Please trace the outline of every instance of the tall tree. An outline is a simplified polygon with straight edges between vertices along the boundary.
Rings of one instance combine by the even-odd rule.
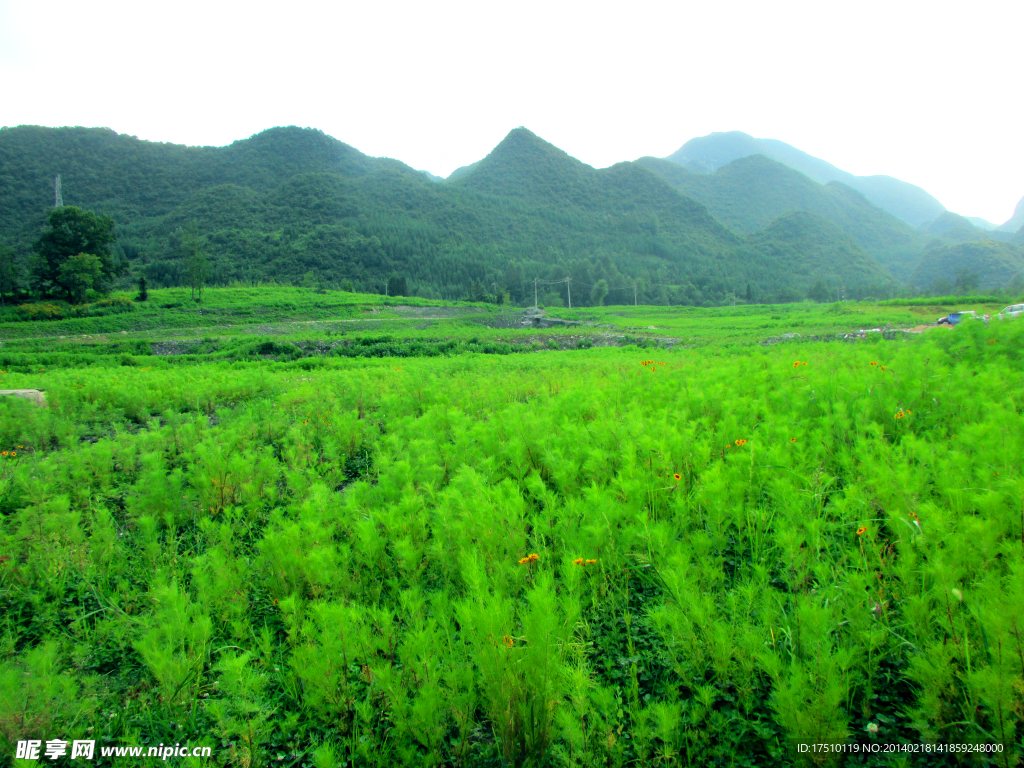
[[[181,231],[181,247],[184,252],[186,263],[186,274],[191,290],[191,296],[193,300],[201,300],[202,292],[209,275],[209,263],[205,253],[203,241],[198,229],[197,221],[193,221]]]
[[[60,284],[65,287],[70,303],[83,303],[89,289],[96,288],[102,278],[102,264],[100,258],[94,254],[80,253],[70,257],[61,264],[59,271]]]
[[[3,303],[5,294],[13,293],[17,289],[20,276],[20,268],[15,255],[14,249],[9,246],[4,245],[0,245],[0,304]]]
[[[34,244],[36,256],[32,268],[32,288],[43,293],[65,293],[70,300],[80,288],[81,269],[66,269],[62,279],[62,268],[67,260],[80,254],[91,254],[97,258],[99,265],[99,275],[91,287],[103,289],[117,273],[118,269],[109,247],[115,242],[114,221],[108,217],[85,211],[73,206],[66,206],[52,210],[48,220],[48,227]]]
[[[968,269],[964,268],[959,270],[956,275],[955,289],[958,294],[966,294],[976,290],[979,286],[980,282],[979,274]]]
[[[388,279],[387,293],[391,296],[404,296],[408,295],[407,281],[405,277],[393,275]]]

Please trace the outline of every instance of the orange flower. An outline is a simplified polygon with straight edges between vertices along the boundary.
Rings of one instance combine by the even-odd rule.
[[[679,481],[681,480],[682,476],[678,473],[674,473],[673,476],[674,480]]]
[[[578,558],[573,560],[573,564],[582,566],[585,562],[583,558]]]
[[[800,361],[796,361],[792,364],[794,368],[799,366],[800,365]]]
[[[993,339],[989,339],[988,342],[990,344],[994,344],[995,342],[995,340]]]
[[[896,419],[900,419],[904,418],[904,412],[901,410],[896,413],[895,416]]]
[[[530,562],[530,558],[529,557],[525,557],[518,560],[519,564],[526,564]]]
[[[507,648],[512,648],[514,645],[514,639],[507,635],[503,635],[503,641]]]
[[[9,453],[8,451],[2,451],[1,453],[0,451],[0,455],[6,456],[10,454]]]
[[[539,555],[535,553],[531,553],[528,557],[529,560],[534,561],[535,561],[539,560]]]
[[[868,363],[872,366],[876,366],[878,365],[877,361],[870,361],[870,363]]]
[[[883,365],[879,368],[883,371],[887,370],[886,369],[886,366]]]
[[[795,443],[797,439],[796,437],[791,437],[790,440],[791,443]]]
[[[18,456],[17,455],[17,453],[15,452],[11,452],[11,456],[14,457]]]
[[[856,534],[859,536],[867,532],[867,527],[865,526],[861,526],[861,527],[857,529]]]
[[[597,559],[588,559],[584,562],[586,562],[586,564],[593,564],[597,562]]]
[[[741,447],[747,443],[747,439],[737,439],[735,442],[736,445]]]

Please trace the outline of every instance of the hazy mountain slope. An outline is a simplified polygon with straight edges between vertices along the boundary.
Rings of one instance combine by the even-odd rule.
[[[964,217],[975,227],[981,230],[994,230],[998,226],[980,217]]]
[[[462,166],[454,170],[445,180],[448,181],[455,181],[469,174],[481,161],[477,161],[477,162]]]
[[[954,283],[961,270],[978,274],[980,287],[985,289],[1007,285],[1017,275],[1024,271],[1024,254],[1019,246],[991,240],[985,240],[941,246],[929,249],[911,275],[910,283],[922,288],[929,288],[938,279]]]
[[[999,231],[1016,232],[1024,225],[1024,197],[1018,203],[1015,208],[1013,216],[1003,224],[997,228]]]
[[[823,186],[787,166],[761,155],[753,155],[732,161],[710,174],[697,174],[669,161],[655,158],[642,158],[636,162],[653,171],[685,193],[707,205],[712,214],[728,226],[740,232],[753,232],[763,228],[779,217],[795,211],[807,211],[825,217],[858,242],[862,248],[899,278],[910,274],[925,246],[926,239],[909,225],[872,204],[859,193],[837,182]]]
[[[977,228],[966,218],[950,212],[945,212],[934,221],[921,228],[921,232],[942,237],[955,243],[968,242],[990,239],[989,234]]]
[[[923,225],[937,218],[945,209],[936,199],[919,187],[888,176],[876,176],[862,177],[851,174],[778,140],[753,138],[741,131],[715,133],[692,139],[665,159],[700,173],[711,173],[733,160],[755,154],[761,154],[800,172],[821,184],[839,181],[859,191],[872,203],[915,227]]]

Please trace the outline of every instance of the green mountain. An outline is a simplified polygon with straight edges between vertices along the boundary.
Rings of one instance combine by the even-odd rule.
[[[714,133],[692,139],[666,159],[697,173],[712,173],[732,161],[755,154],[760,154],[800,172],[820,184],[839,181],[863,194],[870,202],[915,227],[919,227],[937,218],[945,209],[936,199],[919,187],[888,176],[856,176],[778,140],[768,139],[757,139],[740,131]]]
[[[727,163],[712,173],[696,173],[668,160],[646,157],[636,162],[653,171],[680,190],[705,204],[714,216],[734,230],[749,233],[762,229],[779,217],[794,211],[807,211],[828,219],[897,277],[904,278],[912,271],[925,247],[927,240],[922,234],[899,219],[872,204],[860,193],[836,181],[823,186],[805,175],[762,155],[751,155]]]
[[[0,130],[0,236],[26,257],[52,206],[52,177],[61,174],[64,202],[112,216],[118,226],[117,256],[154,286],[182,284],[185,278],[179,228],[196,221],[212,267],[211,283],[281,281],[381,290],[389,276],[405,277],[411,289],[424,296],[479,299],[498,291],[518,302],[532,299],[534,278],[550,282],[571,276],[573,304],[587,304],[606,282],[608,303],[632,301],[635,284],[641,302],[715,304],[747,293],[762,300],[800,298],[819,281],[837,275],[856,296],[891,284],[891,277],[867,268],[839,232],[816,223],[784,224],[750,239],[717,222],[707,208],[640,164],[622,163],[598,172],[521,128],[513,131],[485,158],[440,183],[396,160],[369,157],[319,131],[292,127],[271,129],[221,148],[149,143],[104,129],[23,127]],[[546,287],[548,302],[569,298],[564,283]]]
[[[962,273],[971,273],[977,276],[980,289],[986,289],[1008,285],[1017,276],[1024,272],[1024,251],[1020,246],[992,240],[985,240],[938,246],[928,250],[910,277],[910,282],[921,288],[930,288],[938,281],[948,282],[951,286]]]

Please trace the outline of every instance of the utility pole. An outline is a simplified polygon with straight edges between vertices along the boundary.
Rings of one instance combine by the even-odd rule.
[[[567,276],[565,280],[567,284],[568,302],[568,308],[571,309],[571,277]]]
[[[54,186],[55,194],[55,207],[60,208],[64,206],[62,198],[61,183],[61,179],[59,173],[55,178]]]
[[[535,310],[538,309],[537,289],[538,283],[538,278],[534,277],[535,297]]]

